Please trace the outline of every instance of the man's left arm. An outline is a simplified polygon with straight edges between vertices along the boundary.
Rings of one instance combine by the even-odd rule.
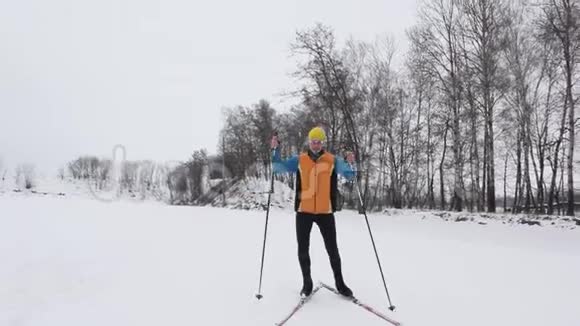
[[[342,157],[336,156],[335,157],[335,167],[337,174],[341,175],[349,181],[353,179],[355,175],[355,172],[351,166],[351,165],[346,162]]]

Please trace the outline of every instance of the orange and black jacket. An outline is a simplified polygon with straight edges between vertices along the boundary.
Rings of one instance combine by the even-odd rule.
[[[336,211],[338,190],[337,183],[337,175],[341,175],[348,179],[354,178],[354,171],[345,160],[323,150],[317,154],[307,151],[284,160],[281,157],[279,149],[276,149],[273,154],[273,165],[274,173],[297,173],[296,182],[295,211],[300,212],[314,214],[329,214]]]

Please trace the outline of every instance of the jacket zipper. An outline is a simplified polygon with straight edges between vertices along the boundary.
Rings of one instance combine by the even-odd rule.
[[[317,184],[318,179],[317,174],[317,162],[315,162],[315,180],[314,201],[314,212],[317,213],[316,205],[317,189],[318,191]]]

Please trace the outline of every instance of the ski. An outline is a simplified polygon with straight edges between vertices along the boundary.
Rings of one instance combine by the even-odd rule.
[[[330,291],[338,295],[346,300],[350,301],[359,306],[370,312],[380,318],[386,321],[395,326],[401,326],[401,323],[390,318],[386,316],[372,307],[362,302],[355,297],[346,297],[341,294],[334,288],[326,284],[321,282],[320,285]]]
[[[321,289],[322,285],[320,284],[315,287],[310,295],[305,297],[301,297],[298,303],[292,310],[282,321],[275,324],[275,325],[280,326],[285,325],[286,322],[298,311],[308,302],[317,291]]]

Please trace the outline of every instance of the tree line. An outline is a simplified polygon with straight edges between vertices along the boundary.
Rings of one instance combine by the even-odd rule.
[[[255,105],[224,108],[224,124],[221,131],[217,156],[208,156],[206,150],[196,150],[188,160],[174,167],[156,165],[150,162],[127,162],[119,169],[118,178],[122,189],[144,193],[153,189],[166,189],[171,203],[195,204],[208,192],[221,192],[232,181],[247,177],[267,178],[271,173],[269,139],[275,131],[282,141],[282,155],[287,156],[306,149],[307,132],[314,126],[323,126],[327,132],[327,150],[340,155],[346,150],[355,151],[361,189],[368,208],[380,210],[386,207],[481,211],[495,212],[500,207],[505,211],[574,215],[574,201],[580,200],[574,190],[574,168],[579,169],[580,163],[575,156],[575,136],[580,124],[576,114],[578,67],[576,62],[580,53],[579,0],[422,0],[419,5],[417,22],[407,32],[409,47],[405,53],[398,53],[393,38],[379,35],[372,43],[351,39],[339,44],[331,27],[319,24],[297,32],[290,48],[297,62],[293,74],[298,87],[287,95],[298,103],[279,111],[266,100],[259,100]],[[91,157],[82,157],[70,163],[67,170],[75,179],[91,179],[100,188],[111,180],[112,162]],[[346,205],[355,206],[357,201],[350,183],[342,188],[346,195]],[[294,183],[293,176],[281,176],[291,188]],[[208,178],[223,179],[222,184],[208,183]],[[396,55],[403,58],[402,65],[394,65]]]
[[[134,197],[144,198],[150,195],[165,200],[171,188],[169,186],[170,180],[168,176],[172,169],[170,166],[149,161],[128,161],[116,162],[110,159],[99,158],[95,156],[81,156],[67,164],[66,168],[59,169],[58,176],[61,180],[68,176],[75,180],[79,180],[89,182],[91,187],[96,191],[106,191],[116,187],[119,194],[127,193]]]
[[[290,96],[299,99],[299,103],[284,111],[275,110],[265,99],[250,107],[240,106],[226,109],[219,148],[220,156],[231,175],[236,177],[269,175],[270,150],[268,141],[275,130],[281,135],[283,155],[290,155],[304,149],[308,130],[317,124],[327,129],[327,150],[340,154],[345,149],[353,150],[356,154],[361,185],[368,207],[374,209],[412,207],[495,212],[499,207],[516,212],[561,213],[574,215],[574,167],[580,168],[575,156],[575,134],[580,125],[576,113],[577,92],[574,87],[578,77],[577,57],[580,53],[579,2],[572,0],[515,1],[501,0],[425,0],[420,3],[417,22],[407,32],[409,47],[402,66],[395,66],[392,61],[397,52],[392,37],[377,37],[373,43],[350,39],[339,45],[331,27],[320,24],[297,32],[291,46],[292,55],[299,61],[293,74],[299,86]]]

